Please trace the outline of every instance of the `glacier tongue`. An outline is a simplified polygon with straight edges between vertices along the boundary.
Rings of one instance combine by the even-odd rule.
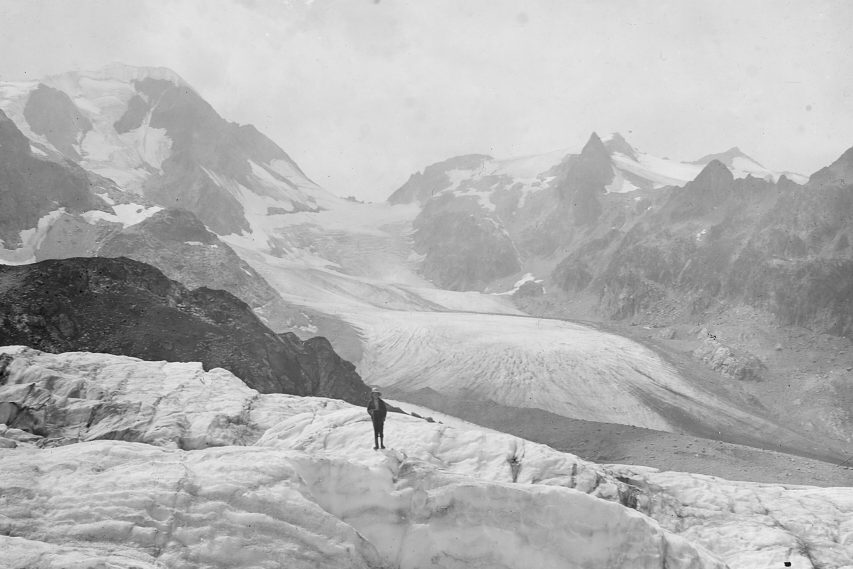
[[[13,428],[0,427],[0,440],[17,443],[0,446],[0,567],[620,567],[773,567],[790,558],[796,567],[844,567],[853,563],[853,488],[828,489],[744,483],[638,467],[602,467],[512,436],[391,414],[386,429],[390,451],[373,451],[369,418],[363,409],[335,400],[259,394],[221,368],[205,372],[199,364],[147,362],[127,357],[85,353],[47,354],[19,346],[0,348],[0,419]],[[36,438],[13,427],[24,427],[42,436]]]

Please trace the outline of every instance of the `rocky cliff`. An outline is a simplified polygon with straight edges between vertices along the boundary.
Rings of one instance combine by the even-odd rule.
[[[70,162],[59,163],[34,154],[30,142],[12,121],[0,109],[0,242],[0,246],[12,250],[22,244],[21,231],[37,227],[39,220],[47,214],[63,207],[67,212],[78,213],[93,210],[109,210],[107,204],[96,195],[87,172]]]
[[[278,392],[339,398],[362,404],[367,398],[368,390],[350,363],[341,359],[324,339],[318,338],[304,342],[289,333],[279,335],[266,328],[245,303],[226,292],[202,287],[191,291],[151,266],[124,258],[75,258],[48,261],[22,266],[0,266],[0,345],[21,344],[52,352],[83,350],[134,356],[148,360],[199,361],[208,369],[219,367],[227,369],[261,392]]]

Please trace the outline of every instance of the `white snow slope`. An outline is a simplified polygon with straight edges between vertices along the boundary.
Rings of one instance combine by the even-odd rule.
[[[601,467],[512,436],[444,425],[393,413],[386,423],[388,451],[372,451],[370,423],[364,409],[334,400],[259,394],[222,369],[204,372],[199,364],[148,362],[126,357],[87,353],[47,354],[23,347],[5,347],[6,379],[0,389],[0,419],[33,423],[45,438],[0,425],[0,568],[117,567],[505,567],[620,567],[717,568],[776,567],[789,560],[796,569],[850,567],[853,562],[853,488],[827,489],[731,482],[715,478],[632,467]]]

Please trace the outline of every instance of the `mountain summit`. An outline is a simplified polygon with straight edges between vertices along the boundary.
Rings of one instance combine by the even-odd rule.
[[[636,161],[637,159],[636,149],[628,143],[626,139],[620,133],[616,132],[611,135],[611,137],[606,141],[605,146],[610,154],[616,153],[620,153]]]
[[[143,68],[114,64],[99,70],[72,72],[23,83],[0,83],[0,106],[41,152],[54,157],[68,159],[93,172],[115,181],[124,189],[166,207],[179,207],[194,212],[209,228],[220,235],[261,233],[267,216],[300,211],[318,211],[334,199],[307,177],[286,152],[252,126],[239,125],[225,120],[177,74],[165,68]]]

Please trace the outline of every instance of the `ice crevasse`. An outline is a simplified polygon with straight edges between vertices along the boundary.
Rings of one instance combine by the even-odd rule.
[[[373,451],[369,418],[363,409],[336,400],[258,394],[224,369],[203,370],[200,364],[148,362],[126,357],[84,353],[48,354],[21,347],[0,348],[0,483],[0,567],[496,567],[666,567],[670,568],[773,567],[771,562],[792,559],[796,568],[821,559],[828,568],[850,565],[853,554],[853,489],[772,488],[641,468],[620,480],[608,469],[509,435],[428,422],[416,417],[392,414],[387,427],[390,450]],[[786,524],[783,512],[774,511],[775,504],[830,508],[813,526]],[[748,505],[720,520],[714,501],[734,487]],[[645,513],[665,511],[669,521],[679,506],[692,511],[678,523],[656,520]],[[752,512],[748,498],[763,493],[773,498]],[[722,532],[741,528],[740,539],[721,546]],[[809,556],[791,554],[798,541],[812,544]]]

